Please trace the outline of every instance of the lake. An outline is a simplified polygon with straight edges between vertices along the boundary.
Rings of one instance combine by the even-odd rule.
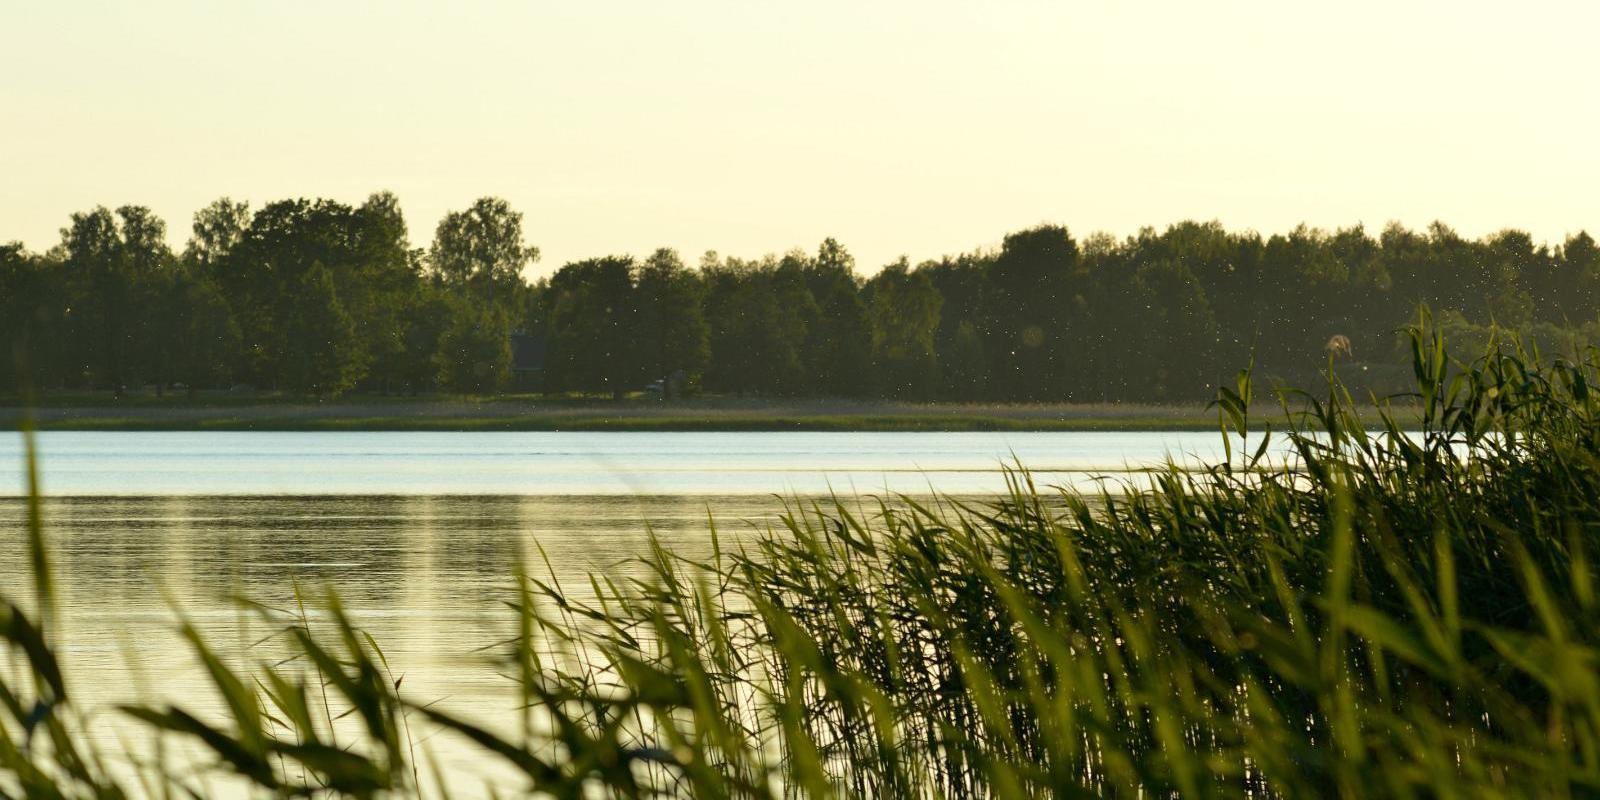
[[[271,659],[272,645],[258,642],[268,629],[228,600],[239,595],[281,607],[293,606],[295,589],[335,584],[360,623],[380,642],[411,698],[438,702],[491,725],[513,705],[509,682],[497,677],[481,647],[505,637],[511,620],[497,602],[507,598],[514,564],[547,558],[565,585],[580,588],[587,573],[630,574],[652,531],[668,546],[691,557],[709,553],[708,514],[725,536],[738,537],[772,523],[780,504],[774,495],[822,496],[829,492],[984,495],[1004,490],[1001,464],[1020,462],[1035,470],[1038,483],[1092,487],[1102,474],[1132,480],[1128,469],[1157,464],[1169,454],[1188,464],[1219,457],[1215,433],[1163,433],[475,432],[46,432],[38,437],[48,536],[54,550],[69,679],[92,708],[113,700],[179,700],[189,707],[219,708],[174,629],[178,609],[223,644],[233,660]],[[0,434],[0,583],[13,598],[27,593],[21,436]],[[448,769],[492,776],[495,770],[444,736],[427,740]],[[119,750],[110,725],[102,727],[108,750]]]
[[[45,492],[52,496],[301,495],[705,495],[848,492],[927,493],[930,487],[953,494],[1003,490],[999,466],[1021,462],[1047,482],[1080,484],[1094,475],[1158,463],[1168,453],[1187,462],[1216,459],[1221,451],[1216,432],[856,432],[46,432],[39,436]],[[0,437],[0,494],[23,492],[19,435]]]

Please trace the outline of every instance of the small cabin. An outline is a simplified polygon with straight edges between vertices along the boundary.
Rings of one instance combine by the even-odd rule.
[[[542,332],[537,333],[521,330],[510,333],[512,357],[510,387],[514,391],[541,391],[543,387],[543,377],[547,346],[546,338]]]

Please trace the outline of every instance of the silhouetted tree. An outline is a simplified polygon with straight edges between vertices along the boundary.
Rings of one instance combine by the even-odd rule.
[[[683,371],[686,385],[682,388],[692,391],[699,386],[709,358],[709,330],[704,317],[700,282],[696,274],[687,269],[675,251],[663,248],[656,251],[638,269],[636,293],[637,316],[635,334],[642,376],[646,379],[668,378],[676,371]]]
[[[226,382],[232,375],[232,359],[238,351],[239,332],[229,305],[214,280],[191,266],[172,281],[164,308],[164,326],[171,341],[169,370],[173,379],[184,384],[192,395],[200,386],[215,386]]]
[[[1078,261],[1077,245],[1063,226],[1042,226],[1006,236],[999,256],[989,265],[986,277],[986,352],[991,359],[990,378],[993,392],[1003,398],[1033,400],[1066,400],[1062,390],[1071,344],[1069,335],[1070,287]]]
[[[934,346],[943,301],[926,273],[910,271],[907,261],[903,258],[886,267],[867,284],[868,312],[871,322],[872,374],[876,376],[883,394],[894,398],[925,399],[931,396],[938,383],[938,368]]]
[[[639,358],[636,340],[637,308],[632,278],[633,261],[625,257],[610,257],[565,264],[550,280],[548,289],[549,331],[547,378],[552,389],[568,391],[607,392],[618,398],[637,384],[639,376]]]
[[[1585,323],[1593,318],[1600,302],[1600,247],[1587,232],[1581,231],[1564,241],[1557,259],[1556,273],[1549,279],[1549,286],[1542,294],[1540,306],[1548,309],[1547,321],[1557,324]]]
[[[370,363],[369,376],[385,392],[407,382],[407,317],[420,312],[416,305],[421,298],[422,264],[421,254],[410,248],[406,225],[396,197],[387,191],[373,194],[355,213],[354,226],[357,236],[353,274],[359,276],[349,288],[340,288],[353,310],[358,334]]]
[[[974,400],[984,396],[988,389],[988,360],[984,354],[982,330],[988,321],[983,294],[991,256],[983,254],[969,254],[922,263],[916,271],[926,276],[942,299],[939,325],[935,337],[935,352],[942,368],[941,396],[961,400]]]
[[[810,295],[809,315],[806,321],[806,339],[802,358],[804,367],[812,382],[811,392],[837,396],[854,396],[867,393],[873,388],[865,378],[871,362],[872,335],[861,290],[861,283],[855,272],[855,259],[833,238],[822,241],[815,259],[806,259],[799,253],[792,254],[783,261],[785,265],[803,274],[805,289]]]
[[[438,385],[454,391],[464,391],[461,386],[474,384],[476,380],[462,380],[472,370],[470,365],[461,365],[459,360],[469,357],[474,348],[459,346],[463,331],[458,329],[454,335],[459,347],[454,355],[447,353],[445,331],[453,325],[470,325],[484,320],[466,318],[473,307],[467,300],[446,289],[436,280],[426,280],[419,283],[415,295],[408,304],[404,320],[404,345],[397,378],[400,388],[412,394]],[[509,370],[509,342],[505,351],[483,349],[497,362],[486,369],[485,374],[492,378],[493,372],[502,368]],[[506,364],[498,364],[502,357]]]
[[[983,348],[982,338],[971,321],[962,321],[942,353],[943,395],[951,399],[969,401],[985,396],[988,370],[988,363]]]
[[[366,370],[354,322],[339,299],[332,272],[319,263],[315,263],[299,277],[294,303],[283,320],[282,378],[284,387],[295,392],[323,398],[337,397],[352,388]]]
[[[784,266],[772,259],[756,262],[721,259],[710,253],[700,267],[706,284],[706,316],[710,329],[711,362],[707,376],[707,385],[715,391],[775,395],[802,393],[808,390],[802,355],[811,300],[797,265]]]
[[[1006,401],[1195,402],[1250,357],[1266,379],[1306,384],[1336,342],[1336,366],[1360,391],[1397,389],[1408,370],[1396,331],[1422,302],[1434,308],[1441,324],[1467,343],[1489,341],[1490,325],[1510,326],[1563,353],[1600,340],[1600,244],[1582,232],[1551,248],[1514,229],[1471,240],[1438,222],[1419,232],[1390,224],[1375,238],[1359,226],[1330,231],[1303,226],[1269,237],[1192,220],[1122,238],[1097,233],[1077,242],[1064,227],[1044,225],[1009,234],[999,249],[948,256],[911,269],[902,261],[864,281],[845,246],[829,238],[815,251],[739,260],[709,253],[694,270],[665,248],[638,263],[622,256],[576,261],[537,285],[522,278],[538,251],[523,241],[522,218],[502,200],[487,197],[441,220],[429,250],[412,249],[397,197],[380,191],[356,207],[328,200],[280,199],[257,210],[223,197],[197,212],[182,259],[168,251],[163,222],[141,206],[74,213],[58,247],[39,255],[12,244],[0,249],[0,392],[21,387],[225,386],[235,381],[326,396],[352,390],[494,392],[506,385],[513,331],[546,337],[547,388],[617,395],[678,372],[712,392],[776,396],[850,396],[875,392],[895,397]]]
[[[1202,354],[1215,351],[1218,340],[1217,325],[1203,291],[1190,270],[1178,261],[1160,260],[1140,267],[1133,280],[1133,291],[1145,312],[1132,322],[1138,329],[1134,335],[1148,369],[1142,372],[1144,398],[1157,401],[1202,400],[1214,394],[1214,368]]]
[[[18,243],[0,245],[0,393],[15,393],[25,389],[43,389],[46,378],[60,379],[59,367],[64,360],[62,350],[66,342],[61,333],[66,291],[62,281],[62,271],[51,259],[30,254]]]
[[[68,278],[82,302],[70,305],[73,332],[86,344],[85,363],[94,380],[120,394],[138,369],[159,360],[163,343],[153,340],[152,312],[160,281],[166,280],[174,258],[165,243],[165,224],[145,207],[123,205],[114,215],[104,207],[73,215],[71,225],[61,231]]]
[[[234,201],[224,196],[193,214],[192,233],[185,250],[184,256],[186,260],[208,271],[215,269],[222,263],[243,238],[251,222],[251,216],[248,203]]]
[[[504,311],[491,305],[484,305],[468,298],[451,295],[446,302],[454,306],[447,314],[445,327],[439,333],[436,360],[439,385],[449,392],[480,394],[499,391],[509,378],[512,355],[507,331],[509,324]]]

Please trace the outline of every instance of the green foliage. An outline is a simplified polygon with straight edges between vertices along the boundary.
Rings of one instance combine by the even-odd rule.
[[[942,301],[932,281],[921,272],[911,272],[903,259],[887,266],[867,284],[868,315],[871,322],[873,373],[883,385],[883,393],[889,396],[908,399],[928,399],[938,383],[938,366],[935,351],[935,338],[939,323]]]
[[[566,265],[551,279],[546,297],[549,311],[550,351],[547,380],[552,389],[610,393],[618,397],[637,386],[640,376],[638,337],[638,301],[633,283],[633,261],[622,256],[583,261]]]
[[[170,374],[192,391],[199,386],[215,386],[231,376],[231,360],[238,351],[240,334],[229,305],[214,281],[198,270],[189,270],[174,279],[164,306],[166,324],[163,338],[171,357]]]
[[[1135,378],[1135,395],[1168,402],[1192,394],[1195,386],[1207,386],[1210,379],[1208,360],[1194,356],[1213,352],[1219,347],[1218,324],[1194,273],[1179,262],[1163,260],[1142,265],[1135,273],[1131,285],[1135,305],[1143,305],[1148,311],[1134,322],[1138,329],[1128,332],[1137,350],[1159,366],[1151,372]]]
[[[640,376],[648,380],[669,378],[675,373],[682,371],[684,388],[692,389],[700,384],[710,357],[709,329],[703,313],[700,276],[684,267],[676,251],[661,248],[639,267],[636,281],[637,315],[633,346],[640,353]]]
[[[830,237],[821,244],[814,260],[795,253],[785,258],[780,270],[799,272],[811,302],[797,298],[805,312],[806,336],[801,355],[803,368],[810,384],[804,393],[846,397],[868,394],[875,388],[869,380],[874,332],[870,323],[859,277],[855,274],[855,260],[841,244]]]
[[[714,391],[743,394],[778,395],[815,392],[815,388],[806,385],[803,355],[807,318],[815,305],[805,288],[798,265],[783,266],[771,258],[756,263],[732,259],[720,260],[710,253],[700,268],[706,285],[706,316],[710,329],[709,339],[712,358],[707,374],[707,387]]]
[[[473,307],[474,300],[456,299],[451,304],[455,306],[448,314],[446,327],[439,333],[435,359],[438,385],[449,391],[460,393],[490,393],[500,390],[509,378],[512,356],[508,336],[509,325],[503,312],[493,306]]]
[[[406,226],[396,197],[387,191],[372,195],[354,214],[358,243],[357,261],[361,266],[353,272],[361,277],[342,290],[347,298],[357,293],[350,305],[355,310],[356,336],[369,361],[367,376],[384,390],[406,383],[409,362],[407,330],[423,292],[421,282],[421,254],[410,249]]]
[[[991,359],[989,377],[993,392],[1012,399],[1035,400],[1061,397],[1068,369],[1070,333],[1069,329],[1072,285],[1078,265],[1078,246],[1064,227],[1045,226],[1007,235],[1000,254],[985,266],[985,310],[981,329],[986,334],[985,351]]]
[[[46,382],[45,368],[61,369],[65,344],[49,334],[61,330],[63,311],[48,299],[65,293],[58,284],[62,272],[46,259],[33,257],[17,243],[0,246],[0,349],[0,392],[18,393]]]
[[[441,354],[446,328],[461,324],[460,316],[473,309],[467,302],[433,281],[428,281],[420,284],[405,306],[402,315],[403,325],[400,353],[392,379],[397,387],[412,393],[437,385],[440,372],[441,360],[450,361]],[[492,355],[497,359],[510,357],[497,349]]]
[[[224,197],[215,201],[193,214],[192,233],[184,253],[185,260],[209,270],[217,268],[243,239],[251,223],[249,204]]]
[[[295,294],[298,299],[282,323],[281,367],[285,388],[297,393],[321,397],[337,397],[350,389],[365,371],[365,352],[359,348],[355,334],[355,323],[340,299],[331,272],[319,264],[315,264],[301,278]]]
[[[941,368],[943,376],[943,396],[959,400],[974,400],[983,396],[986,383],[988,363],[984,353],[982,340],[972,322],[963,320],[957,327],[950,343],[943,351],[945,355]]]
[[[501,198],[485,197],[478,200],[467,210],[447,214],[438,225],[429,257],[433,268],[449,286],[466,288],[496,303],[510,298],[515,286],[523,283],[522,270],[539,257],[538,248],[524,244],[523,217]]]
[[[104,207],[72,216],[71,226],[62,230],[64,261],[74,293],[86,302],[66,308],[66,326],[81,346],[80,356],[92,383],[120,393],[158,347],[151,334],[161,285],[169,279],[174,257],[165,245],[165,224],[144,207],[123,206],[114,215]]]
[[[485,305],[503,315],[507,333],[530,337],[527,352],[545,354],[544,390],[620,395],[675,375],[674,388],[753,396],[882,397],[913,400],[1191,404],[1205,401],[1238,363],[1253,359],[1261,375],[1293,385],[1312,382],[1330,353],[1342,378],[1360,392],[1383,396],[1405,389],[1405,348],[1397,333],[1418,304],[1427,304],[1462,342],[1481,342],[1495,325],[1564,351],[1600,342],[1600,246],[1584,232],[1550,248],[1513,229],[1470,241],[1441,223],[1416,232],[1391,224],[1375,237],[1359,226],[1327,231],[1302,226],[1270,237],[1189,221],[1119,239],[1102,232],[1079,241],[1064,227],[1045,225],[1011,233],[997,251],[976,250],[864,277],[843,244],[827,238],[816,249],[750,259],[709,255],[696,270],[665,248],[640,261],[626,256],[576,260],[535,284],[524,275],[539,253],[525,239],[522,215],[500,198],[484,198],[441,219],[429,248],[412,248],[397,197],[380,191],[358,206],[326,200],[281,200],[255,210],[224,197],[198,212],[182,259],[167,251],[161,221],[141,206],[74,214],[59,247],[45,254],[0,250],[1,391],[19,392],[21,363],[40,391],[174,385],[295,390],[296,354],[322,345],[288,339],[306,274],[317,264],[327,270],[350,325],[351,388],[381,393],[440,389],[438,365],[473,349],[440,356],[443,332],[476,330]],[[496,380],[452,382],[450,387],[503,385]],[[473,372],[500,373],[498,361]],[[197,356],[192,335],[208,343]]]

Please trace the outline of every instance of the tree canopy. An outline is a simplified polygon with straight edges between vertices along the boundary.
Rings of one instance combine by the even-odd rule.
[[[529,242],[523,216],[501,198],[485,197],[439,221],[428,247],[413,247],[397,197],[381,191],[357,206],[326,199],[284,199],[258,208],[223,197],[196,212],[182,252],[169,248],[166,223],[144,206],[99,207],[70,215],[59,245],[42,254],[0,245],[0,391],[223,389],[239,385],[325,398],[351,391],[488,393],[509,390],[623,396],[655,382],[670,395],[700,392],[772,397],[817,396],[1004,402],[1188,402],[1210,398],[1218,380],[1252,359],[1263,372],[1304,383],[1306,364],[1331,362],[1358,386],[1381,392],[1403,382],[1406,361],[1393,333],[1426,303],[1456,338],[1486,338],[1491,325],[1516,328],[1549,349],[1600,342],[1600,244],[1582,231],[1551,247],[1513,229],[1470,240],[1439,222],[1420,232],[1392,224],[1375,235],[1358,226],[1330,232],[1304,226],[1276,235],[1229,231],[1216,223],[1184,222],[1120,239],[1103,233],[1079,239],[1063,226],[1043,225],[1005,235],[1000,246],[913,264],[902,259],[869,273],[837,239],[825,239],[813,250],[746,258],[707,253],[693,267],[667,247],[640,258],[619,253],[567,263],[542,280],[529,279],[540,252]],[[513,364],[514,341],[535,363]]]

